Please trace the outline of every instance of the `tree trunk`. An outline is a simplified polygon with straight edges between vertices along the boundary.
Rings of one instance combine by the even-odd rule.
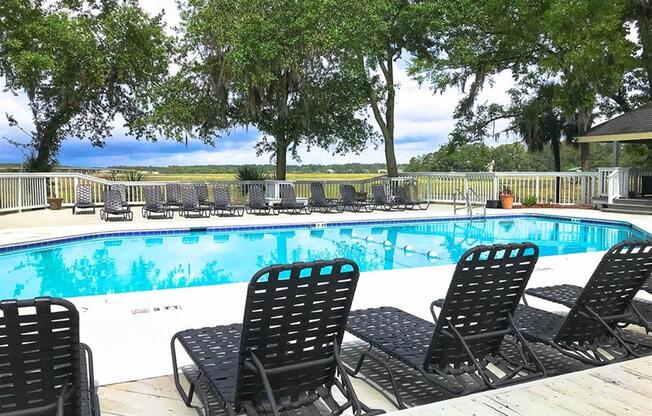
[[[389,50],[386,57],[378,57],[378,64],[385,80],[385,84],[387,91],[387,95],[385,103],[385,115],[382,114],[374,91],[369,86],[369,97],[372,110],[375,119],[382,133],[384,142],[384,147],[387,169],[387,173],[389,177],[398,177],[398,170],[395,153],[394,140],[394,131],[395,93],[395,89],[393,73],[393,62],[394,54]]]
[[[641,58],[648,77],[648,89],[649,99],[652,100],[652,2],[645,0],[633,1],[636,23],[638,28],[639,36],[642,48],[642,53]]]
[[[589,143],[580,143],[579,147],[580,151],[580,158],[581,168],[583,172],[587,172],[591,169],[590,164],[589,158],[590,156],[590,148]]]
[[[56,135],[44,133],[38,134],[37,135],[35,147],[35,154],[29,157],[28,162],[30,171],[41,172],[49,172],[53,170],[53,165],[56,155],[56,148],[55,143],[56,139]]]
[[[559,139],[553,139],[551,142],[552,151],[554,160],[554,168],[555,172],[561,172],[560,142]],[[559,175],[556,179],[555,196],[555,202],[558,203],[560,202],[560,178]]]
[[[275,180],[286,180],[287,166],[287,154],[288,144],[282,141],[277,140],[276,153],[276,175]]]

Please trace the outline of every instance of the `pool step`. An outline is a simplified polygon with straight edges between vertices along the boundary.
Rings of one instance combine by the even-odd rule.
[[[613,203],[609,204],[606,197],[597,197],[593,199],[594,205],[598,207],[601,211],[606,212],[622,213],[640,215],[652,215],[652,199],[644,198],[622,198],[616,199]]]
[[[643,215],[652,215],[652,209],[636,209],[629,206],[626,207],[620,206],[613,205],[613,204],[606,208],[601,208],[602,213],[603,212],[622,213],[626,214]]]

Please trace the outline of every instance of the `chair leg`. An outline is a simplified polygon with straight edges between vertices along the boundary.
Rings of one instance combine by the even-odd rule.
[[[396,382],[395,377],[392,371],[389,367],[386,361],[379,358],[374,355],[371,350],[372,349],[371,344],[367,351],[363,352],[360,356],[357,363],[355,368],[353,370],[348,368],[349,367],[344,366],[347,374],[355,378],[360,371],[364,361],[367,357],[379,364],[386,370],[396,401],[394,404],[397,408],[402,409],[406,409],[407,407],[404,403],[401,396],[398,386]]]
[[[190,385],[188,393],[186,393],[181,385],[179,378],[178,368],[176,354],[175,342],[177,339],[177,333],[172,337],[170,345],[172,359],[173,371],[173,375],[175,386],[181,397],[184,403],[188,407],[192,407],[191,403],[193,398],[195,387],[195,383],[189,380]]]

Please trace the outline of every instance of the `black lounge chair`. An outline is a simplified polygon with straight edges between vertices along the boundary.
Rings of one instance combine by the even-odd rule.
[[[154,217],[163,218],[173,218],[174,212],[163,204],[161,187],[157,186],[146,186],[144,189],[145,204],[142,208],[142,216],[145,218],[150,219]]]
[[[200,205],[197,189],[197,187],[193,185],[188,185],[183,187],[182,188],[182,206],[180,211],[180,215],[187,218],[194,217],[210,217],[211,209],[208,207]]]
[[[180,210],[182,206],[181,185],[178,183],[168,183],[165,185],[166,191],[166,200],[164,204],[167,207],[174,210]]]
[[[94,215],[96,210],[96,209],[92,199],[92,189],[90,184],[77,184],[75,191],[75,203],[73,207],[72,212],[74,214],[81,210],[85,211],[90,209]]]
[[[104,207],[100,211],[100,218],[108,222],[111,216],[121,217],[125,220],[131,221],[133,218],[133,213],[128,205],[125,205],[120,193],[119,190],[113,189],[109,189],[104,192]]]
[[[357,192],[353,186],[348,184],[340,185],[340,189],[341,199],[340,204],[343,210],[348,209],[355,212],[359,212],[363,210],[367,212],[373,211],[373,206],[366,201],[359,200],[357,196]]]
[[[228,186],[213,186],[213,200],[212,204],[213,208],[215,214],[221,216],[227,214],[232,215],[243,216],[245,209],[244,205],[236,205],[231,203],[230,192]]]
[[[398,203],[387,195],[384,185],[372,185],[373,209],[379,209],[387,211],[394,209],[404,210],[407,208],[403,205]]]
[[[200,206],[206,208],[210,211],[212,211],[212,203],[209,198],[208,186],[203,183],[198,184],[194,184],[197,192],[198,200]]]
[[[123,207],[128,207],[129,205],[127,201],[127,197],[126,186],[122,184],[114,184],[116,185],[111,185],[110,188],[111,190],[115,190],[119,192],[121,200]]]
[[[79,341],[79,316],[74,304],[62,299],[44,297],[27,300],[4,300],[0,302],[0,413],[4,416],[36,416],[41,415],[74,416],[100,416],[99,402],[95,391],[92,354],[90,348]]]
[[[415,207],[421,210],[428,210],[430,203],[430,201],[424,200],[413,200],[408,194],[404,186],[398,186],[395,190],[395,203],[403,205],[407,209],[414,209]]]
[[[306,204],[298,202],[296,198],[294,187],[290,184],[280,184],[280,192],[281,202],[275,205],[276,210],[279,212],[286,212],[294,214],[311,214]]]
[[[249,203],[246,208],[247,213],[259,215],[260,214],[270,214],[277,215],[278,212],[274,206],[268,204],[264,193],[264,189],[262,185],[254,184],[248,186],[249,199]]]
[[[350,407],[356,416],[370,411],[357,397],[339,357],[339,351],[359,274],[358,266],[349,259],[271,266],[258,271],[253,277],[248,287],[243,323],[182,331],[172,336],[171,349],[175,384],[185,403],[190,406],[194,392],[198,393],[207,415],[209,406],[207,396],[216,397],[219,404],[229,414],[244,412],[250,415],[291,413],[299,415],[338,414]],[[176,352],[176,342],[183,347],[197,368],[199,375],[191,383],[187,394],[179,382]],[[331,394],[334,385],[347,401],[339,405]]]
[[[652,329],[652,324],[645,317],[641,307],[649,308],[651,303],[632,299],[652,273],[652,241],[628,241],[616,245],[609,249],[600,262],[584,288],[568,285],[531,289],[526,290],[526,294],[563,304],[571,309],[566,316],[548,312],[524,305],[520,306],[514,319],[528,341],[546,344],[565,355],[590,365],[601,365],[629,357],[637,357],[636,347],[652,348],[652,345],[631,340],[620,328],[629,324],[641,325],[649,333]]]
[[[323,212],[331,212],[335,210],[341,213],[343,209],[336,199],[330,199],[326,198],[324,188],[322,182],[312,182],[310,185],[311,197],[308,204],[309,208],[312,212],[318,211]]]
[[[478,246],[467,251],[458,262],[445,299],[430,305],[435,324],[395,308],[387,307],[351,311],[347,331],[369,343],[369,350],[362,354],[350,374],[355,375],[359,372],[366,356],[382,365],[388,373],[396,398],[396,404],[403,409],[405,405],[386,360],[375,355],[374,348],[420,372],[426,381],[453,394],[466,394],[471,392],[544,377],[545,371],[540,361],[524,340],[512,319],[538,258],[538,247],[530,243],[488,246]],[[443,306],[438,318],[434,311],[436,304]],[[504,347],[518,353],[507,356]]]

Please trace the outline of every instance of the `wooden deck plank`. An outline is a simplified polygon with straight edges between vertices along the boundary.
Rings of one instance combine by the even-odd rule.
[[[578,378],[561,380],[550,386],[558,391],[563,391],[589,406],[600,409],[604,414],[616,416],[625,414],[628,415],[649,415],[649,413],[639,406],[642,399],[639,394],[633,394],[621,386],[613,385],[607,385],[604,381],[589,375]]]
[[[435,414],[457,416],[460,411],[466,415],[483,416],[537,416],[541,415],[560,416],[652,416],[652,356],[628,361],[545,379],[453,399],[405,410],[403,414],[413,416],[428,416]]]

